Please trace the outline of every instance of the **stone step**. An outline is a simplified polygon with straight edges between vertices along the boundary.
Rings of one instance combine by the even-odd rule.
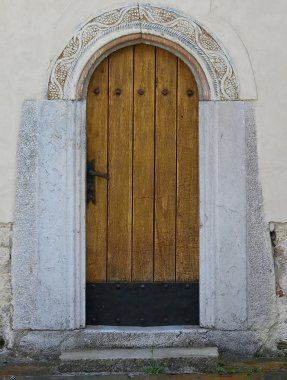
[[[141,374],[146,373],[153,374],[154,372],[171,373],[175,374],[184,373],[209,372],[214,371],[218,363],[218,351],[217,347],[206,347],[190,348],[175,347],[173,348],[157,348],[151,349],[147,348],[125,349],[99,349],[70,351],[62,352],[60,357],[61,363],[58,370],[63,373],[75,373],[120,374]]]

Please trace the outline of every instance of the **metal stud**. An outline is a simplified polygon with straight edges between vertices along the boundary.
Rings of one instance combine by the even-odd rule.
[[[190,289],[190,285],[188,284],[186,284],[185,287],[186,289]]]
[[[92,288],[96,288],[96,285],[94,284],[92,284]]]
[[[144,323],[145,321],[145,319],[144,318],[140,318],[140,323]]]
[[[94,93],[95,95],[99,95],[100,94],[100,90],[97,86],[97,88],[95,88]]]
[[[194,92],[193,90],[189,89],[187,90],[187,94],[189,97],[193,96]]]
[[[117,88],[115,91],[115,93],[117,96],[121,95],[121,89]]]
[[[121,319],[120,318],[116,318],[116,322],[119,324],[121,321]]]
[[[141,289],[145,289],[145,285],[143,284],[141,285],[140,286]]]
[[[144,90],[142,89],[140,89],[137,91],[139,95],[143,95],[144,94]]]
[[[166,89],[164,89],[161,91],[162,95],[166,96],[168,94],[168,90]]]
[[[168,289],[168,284],[164,284],[164,288],[167,289]]]
[[[120,289],[121,287],[121,285],[120,284],[116,284],[116,289]]]

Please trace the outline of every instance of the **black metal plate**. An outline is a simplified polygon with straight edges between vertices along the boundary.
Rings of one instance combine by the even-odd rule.
[[[101,283],[87,284],[86,293],[86,323],[90,325],[110,325],[133,326],[150,326],[173,325],[199,325],[199,284],[194,282],[190,283]]]

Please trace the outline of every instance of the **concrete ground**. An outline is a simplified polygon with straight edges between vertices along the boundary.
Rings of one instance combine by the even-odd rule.
[[[152,373],[156,370],[147,368],[147,374],[143,376],[123,375],[81,375],[66,375],[57,373],[57,362],[45,363],[17,363],[17,357],[11,362],[0,361],[0,380],[33,380],[37,379],[42,380],[93,380],[146,380],[150,379],[159,380],[237,380],[287,380],[287,358],[268,359],[262,358],[235,361],[221,362],[217,368],[216,373],[210,374],[169,375]]]

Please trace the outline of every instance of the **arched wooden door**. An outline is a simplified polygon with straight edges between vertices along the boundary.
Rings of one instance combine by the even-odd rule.
[[[198,324],[199,306],[199,199],[198,156],[198,89],[191,71],[179,58],[161,48],[140,44],[118,50],[105,59],[96,69],[89,84],[87,101],[87,324],[130,325]]]

